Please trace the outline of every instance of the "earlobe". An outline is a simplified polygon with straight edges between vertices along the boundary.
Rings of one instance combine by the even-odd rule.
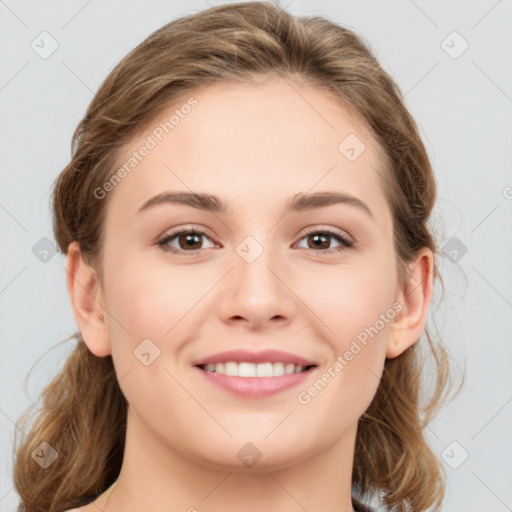
[[[432,251],[425,247],[419,251],[415,260],[409,267],[410,271],[409,278],[397,295],[397,301],[403,307],[391,325],[386,351],[386,357],[390,359],[398,356],[408,348],[416,343],[424,331],[427,319],[428,311],[432,296],[433,286],[434,257]]]
[[[66,263],[67,281],[68,292],[75,319],[83,339],[90,351],[98,357],[104,357],[111,353],[110,343],[108,333],[107,315],[105,309],[103,293],[100,282],[96,274],[85,261],[79,244],[76,240],[69,244]]]

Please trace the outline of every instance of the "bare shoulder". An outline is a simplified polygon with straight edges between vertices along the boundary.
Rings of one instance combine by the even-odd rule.
[[[67,509],[62,512],[97,512],[103,510],[103,507],[98,507],[98,505],[94,503],[88,503],[88,504],[78,507],[71,509]]]

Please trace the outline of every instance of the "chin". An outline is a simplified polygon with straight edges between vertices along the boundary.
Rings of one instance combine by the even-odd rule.
[[[222,441],[218,439],[213,440],[200,452],[193,455],[195,462],[208,468],[226,472],[249,473],[260,473],[284,470],[311,457],[316,453],[321,451],[323,447],[317,446],[305,447],[299,436],[286,436],[287,443],[283,443],[283,438],[278,436],[274,439],[265,438],[265,434],[260,433],[253,436],[247,434],[241,437],[236,436]]]

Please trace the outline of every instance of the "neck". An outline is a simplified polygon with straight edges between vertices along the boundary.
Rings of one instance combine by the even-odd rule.
[[[352,468],[357,425],[334,444],[319,453],[303,455],[300,461],[294,460],[288,464],[281,461],[265,465],[259,461],[254,467],[241,470],[228,465],[215,467],[210,464],[177,453],[159,439],[151,435],[139,419],[129,414],[123,463],[118,480],[94,502],[104,512],[135,512],[145,509],[154,512],[200,512],[204,510],[228,512],[272,510],[283,512],[303,512],[307,510],[321,510],[327,512],[353,512],[351,493]]]

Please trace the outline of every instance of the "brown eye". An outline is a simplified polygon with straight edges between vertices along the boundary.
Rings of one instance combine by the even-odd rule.
[[[201,238],[204,237],[210,239],[203,232],[196,230],[184,230],[167,235],[157,243],[162,249],[173,253],[186,252],[195,253],[201,249],[202,242]],[[177,241],[178,247],[168,245],[175,240]]]
[[[301,240],[306,239],[307,249],[310,249],[326,253],[340,252],[348,248],[354,246],[352,242],[342,234],[331,230],[324,230],[320,231],[311,232],[304,236]],[[334,248],[329,248],[332,238],[341,245]]]
[[[198,252],[202,249],[202,238],[210,239],[204,232],[194,229],[188,229],[169,234],[162,238],[158,243],[162,250],[176,254],[188,252],[194,254]],[[353,242],[346,237],[341,233],[327,229],[325,230],[310,232],[300,239],[306,241],[306,249],[308,249],[327,254],[341,252],[353,246]],[[333,239],[339,244],[337,247],[330,248]],[[174,246],[170,245],[172,242]]]

